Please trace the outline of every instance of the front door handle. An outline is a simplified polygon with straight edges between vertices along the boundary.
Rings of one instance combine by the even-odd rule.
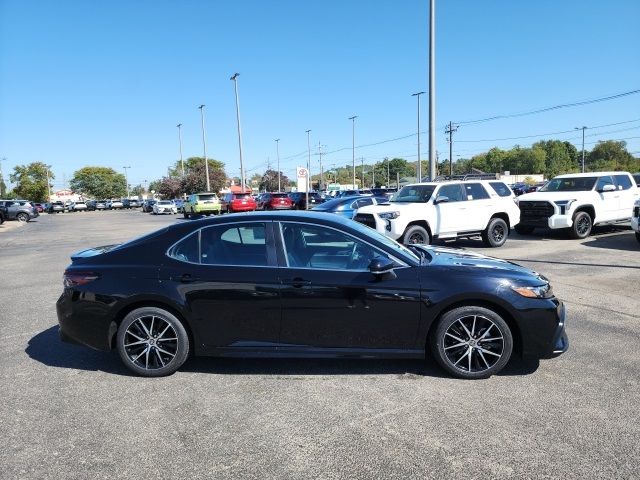
[[[312,282],[303,279],[298,277],[295,278],[290,280],[286,280],[282,283],[288,284],[294,287],[295,288],[301,288],[306,286],[310,286]]]
[[[184,274],[179,277],[179,281],[182,283],[190,283],[196,281],[200,280],[199,279],[198,277],[195,277],[190,274]]]

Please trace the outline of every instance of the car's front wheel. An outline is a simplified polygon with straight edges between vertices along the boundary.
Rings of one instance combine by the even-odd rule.
[[[486,246],[491,247],[501,247],[506,241],[508,236],[509,230],[507,223],[503,219],[495,217],[491,219],[487,227],[482,233],[482,239]]]
[[[457,377],[467,379],[482,379],[487,378],[503,369],[509,360],[513,349],[513,338],[510,328],[500,315],[493,311],[483,307],[465,306],[448,311],[442,316],[430,338],[431,352],[439,364],[447,371]]]
[[[570,229],[570,234],[572,238],[577,239],[583,239],[589,236],[591,232],[593,226],[593,222],[591,217],[588,212],[582,211],[578,211],[574,217],[573,221],[573,225]]]
[[[640,232],[636,232],[635,235],[636,238],[639,243],[640,241]]]
[[[414,225],[407,228],[403,237],[403,243],[407,245],[414,244],[427,244],[427,245],[431,243],[431,236],[427,229],[419,225]]]
[[[130,370],[139,375],[149,377],[158,377],[172,374],[183,365],[188,357],[190,345],[188,335],[182,323],[174,315],[167,311],[156,307],[142,307],[132,311],[124,318],[117,332],[117,350],[123,362]]]

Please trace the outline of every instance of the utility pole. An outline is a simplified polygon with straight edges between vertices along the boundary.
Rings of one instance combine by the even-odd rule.
[[[418,153],[417,174],[417,178],[418,182],[422,182],[422,171],[421,158],[420,127],[420,96],[426,92],[422,91],[411,95],[417,98],[417,145]]]
[[[278,138],[279,139],[275,139],[276,145],[277,155],[277,159],[278,179],[278,192],[281,192],[281,183],[280,164],[279,147],[279,143],[280,139]]]
[[[449,134],[449,172],[450,178],[453,174],[452,164],[453,158],[453,143],[452,136],[455,131],[457,131],[458,127],[459,126],[455,125],[450,121],[448,126],[445,129],[445,133]]]
[[[322,190],[323,184],[324,183],[323,176],[322,157],[321,143],[319,141],[318,143],[319,165],[320,167],[320,179],[319,190]]]
[[[375,189],[375,168],[377,164],[377,162],[376,162],[373,167],[372,172],[372,185]]]
[[[179,142],[179,150],[180,156],[181,172],[183,178],[185,174],[183,156],[182,147],[182,143],[181,128],[182,124],[180,122],[177,126],[178,130]]]
[[[50,186],[51,188],[50,181],[49,170],[49,166],[47,166],[46,171],[47,181],[48,203],[52,202],[51,201],[51,191]],[[0,182],[2,182],[2,178],[1,165],[0,168]],[[4,158],[1,160],[5,160]]]
[[[237,78],[239,75],[239,73],[235,73],[230,79],[234,82],[235,96],[236,103],[237,123],[238,138],[239,148],[240,164],[241,178],[241,183],[242,193],[245,193],[245,175],[243,161],[242,140],[241,127],[239,106],[239,102],[237,82]]]
[[[4,187],[2,186],[4,183],[2,171],[2,164],[5,160],[6,162],[6,157],[2,157],[1,159],[0,157],[0,197],[4,197],[5,195]]]
[[[435,156],[436,152],[435,129],[435,0],[430,0],[430,9],[429,20],[430,24],[429,41],[429,125],[429,173],[430,181],[434,180],[436,173],[436,161]]]
[[[582,166],[581,170],[583,174],[585,171],[585,130],[589,127],[583,126],[581,127],[575,127],[576,130],[582,130]]]
[[[397,172],[396,175],[396,187],[399,191],[400,188],[399,181],[400,176],[399,178],[399,172]]]
[[[390,175],[389,158],[387,157],[385,157],[385,160],[387,164],[387,188],[391,187],[390,186]]]
[[[306,129],[308,144],[308,153],[307,170],[306,193],[306,208],[308,211],[309,207],[309,199],[310,179],[311,175],[310,174],[311,157],[310,150],[310,134],[311,130],[309,128],[307,131]]]
[[[359,117],[355,114],[354,116],[347,118],[352,121],[352,158],[353,180],[353,187],[351,188],[355,188],[356,179],[355,162],[355,119]]]
[[[362,190],[365,186],[365,177],[364,160],[365,160],[364,157],[361,157],[361,163],[362,175],[361,188]]]
[[[128,175],[127,170],[131,168],[130,166],[124,166],[122,167],[125,171],[125,176],[126,186],[127,198],[129,198],[129,190]]]
[[[208,162],[206,151],[206,137],[205,132],[204,113],[204,109],[205,105],[203,104],[198,107],[200,109],[201,115],[202,133],[203,147],[205,167],[206,183],[206,187],[208,193],[211,189],[210,184]]]

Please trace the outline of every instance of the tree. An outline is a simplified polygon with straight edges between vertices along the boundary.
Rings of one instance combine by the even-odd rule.
[[[268,169],[261,178],[259,185],[259,189],[270,192],[278,192],[278,171]],[[288,177],[281,172],[280,173],[280,178],[281,188],[288,185],[289,181]]]
[[[130,190],[130,194],[133,196],[139,196],[144,194],[146,192],[145,191],[144,187],[140,184],[139,184],[135,186]]]
[[[180,179],[182,192],[189,194],[191,193],[204,192],[206,191],[206,181],[204,160],[199,164],[193,165],[185,175],[184,177]],[[212,193],[213,192],[218,192],[226,185],[226,175],[224,171],[221,167],[217,167],[210,164],[209,167],[209,180]]]
[[[75,172],[70,182],[70,186],[73,191],[91,197],[105,199],[123,197],[126,193],[126,180],[124,175],[109,167],[88,166],[80,169]]]
[[[51,167],[41,162],[34,162],[28,165],[18,165],[14,167],[14,171],[10,176],[10,181],[17,184],[13,190],[17,197],[30,200],[37,202],[45,202],[48,198],[49,186],[47,183],[47,171],[50,180],[54,178]]]
[[[588,155],[585,160],[586,170],[591,171],[603,171],[610,170],[635,171],[638,167],[637,163],[632,155],[626,150],[626,142],[620,141],[608,140],[599,142]]]
[[[578,171],[578,153],[576,148],[571,142],[556,140],[535,142],[534,147],[538,146],[545,150],[546,156],[544,174],[546,178],[552,178],[558,175],[566,173],[573,173]]]
[[[200,166],[204,167],[204,157],[190,157],[184,160],[184,167],[185,175],[192,171],[196,167]],[[169,170],[169,177],[182,177],[182,166],[179,159]],[[210,170],[215,169],[224,170],[224,163],[214,159],[208,158],[207,161]]]
[[[183,189],[181,179],[173,177],[163,177],[159,183],[157,187],[156,193],[157,193],[166,199],[178,198],[182,195]]]

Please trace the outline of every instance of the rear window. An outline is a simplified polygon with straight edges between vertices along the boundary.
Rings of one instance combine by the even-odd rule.
[[[275,193],[270,195],[274,198],[288,198],[288,195],[285,193]]]
[[[233,199],[246,199],[251,198],[251,195],[249,194],[234,194],[233,197]]]
[[[512,191],[511,190],[505,183],[501,182],[491,182],[489,183],[492,188],[499,196],[503,197],[507,197],[512,195]]]
[[[217,198],[215,194],[200,194],[202,195],[197,195],[196,198],[199,201],[215,200]]]

